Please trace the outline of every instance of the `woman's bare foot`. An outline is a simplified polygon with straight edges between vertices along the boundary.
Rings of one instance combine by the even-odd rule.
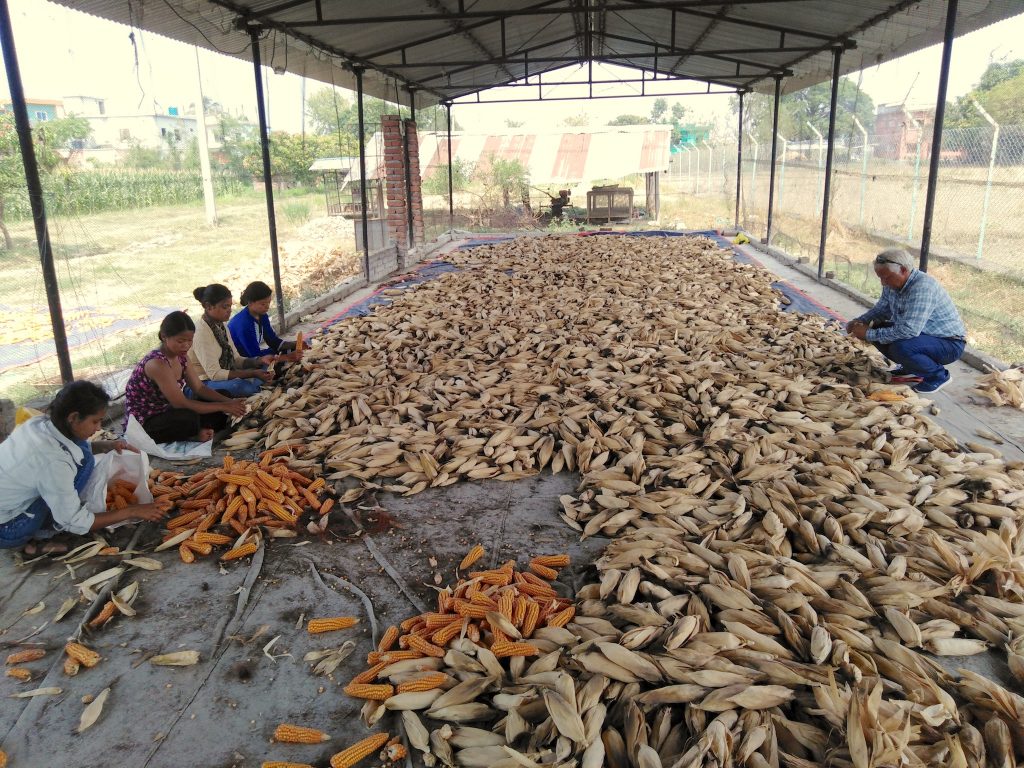
[[[211,428],[204,428],[199,430],[198,437],[198,442],[206,442],[212,439],[214,435],[214,430]]]
[[[39,542],[33,541],[26,544],[23,548],[23,553],[29,557],[35,557],[40,555],[53,554],[64,554],[68,552],[69,548],[67,544],[61,541],[51,541]]]

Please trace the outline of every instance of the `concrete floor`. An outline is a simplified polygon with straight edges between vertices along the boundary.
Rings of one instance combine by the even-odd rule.
[[[355,535],[356,522],[338,513],[327,537],[271,540],[264,557],[221,567],[213,558],[185,566],[173,550],[153,555],[165,564],[164,570],[127,572],[119,583],[141,582],[136,618],[119,618],[85,640],[104,656],[99,665],[70,679],[62,673],[62,646],[83,619],[88,606],[80,605],[57,625],[50,621],[63,600],[76,594],[74,584],[114,564],[117,558],[94,558],[76,567],[74,574],[52,560],[21,567],[11,554],[0,554],[0,581],[9,586],[0,600],[0,647],[6,652],[24,637],[50,650],[45,659],[28,665],[39,673],[30,684],[0,677],[0,745],[11,755],[11,768],[44,768],[59,763],[86,768],[115,765],[126,768],[251,767],[271,759],[325,765],[330,755],[364,735],[357,707],[340,689],[360,670],[374,639],[362,601],[339,586],[332,576],[347,578],[368,596],[380,631],[431,604],[435,572],[444,584],[454,580],[455,565],[474,543],[485,545],[488,564],[565,551],[573,554],[573,567],[562,572],[562,588],[567,596],[588,577],[587,569],[606,544],[602,539],[582,540],[559,519],[558,495],[573,491],[578,478],[563,474],[540,476],[510,483],[488,481],[431,490],[407,499],[384,494],[363,501],[355,511],[365,535]],[[978,372],[957,365],[955,385],[933,397],[942,411],[935,419],[962,440],[982,441],[973,432],[982,427],[1006,436],[1000,449],[1009,457],[1024,458],[1024,414],[970,403],[970,382]],[[852,301],[757,253],[764,266],[846,317],[860,311]],[[329,743],[313,746],[270,744],[270,734],[281,721],[317,727],[333,735]],[[302,658],[308,651],[336,647],[351,639],[356,648],[330,678],[316,677]],[[305,619],[333,615],[356,615],[362,619],[356,629],[321,635],[306,634]],[[82,736],[75,733],[86,695],[98,695],[106,686],[112,689],[100,721]],[[119,530],[107,537],[114,543],[146,549],[160,540],[158,531],[150,525]],[[200,651],[201,663],[186,668],[156,667],[146,661],[153,654],[189,649]],[[309,330],[371,292],[368,288],[310,317],[302,326]],[[993,657],[973,657],[971,667],[1003,680],[1006,667]],[[62,688],[59,695],[10,700],[11,693],[46,686]],[[37,613],[25,614],[41,602],[45,607]],[[310,568],[312,562],[321,576],[321,585]],[[277,637],[268,654],[262,649]]]

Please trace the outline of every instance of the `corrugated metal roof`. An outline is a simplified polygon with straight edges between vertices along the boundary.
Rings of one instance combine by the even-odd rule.
[[[518,132],[503,134],[473,134],[456,132],[452,134],[452,153],[455,159],[479,167],[488,165],[492,158],[516,160],[526,166],[532,184],[568,184],[601,179],[617,179],[633,174],[666,170],[669,163],[671,127],[644,125],[592,130],[576,129],[570,131],[543,133]],[[448,165],[447,134],[419,132],[419,153],[422,177],[429,177],[438,165]]]
[[[69,7],[248,60],[253,56],[246,24],[260,26],[262,63],[283,67],[288,40],[287,70],[324,82],[355,88],[354,67],[365,67],[364,88],[369,95],[408,102],[407,88],[414,89],[418,106],[451,100],[586,60],[603,61],[683,79],[695,79],[733,89],[771,91],[776,75],[784,75],[784,89],[791,92],[831,77],[833,47],[852,46],[842,57],[841,70],[849,73],[942,41],[947,0],[750,0],[741,3],[706,0],[481,0],[469,3],[446,0],[140,0],[54,0]],[[958,36],[1023,12],[1022,0],[959,0]]]

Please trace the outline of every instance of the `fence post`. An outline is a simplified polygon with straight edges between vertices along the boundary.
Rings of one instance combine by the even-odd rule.
[[[816,190],[815,205],[815,211],[820,210],[821,204],[822,182],[823,184],[822,173],[822,146],[823,136],[809,121],[805,123],[818,138],[818,178]]]
[[[713,148],[707,140],[702,140],[702,143],[709,149],[709,159],[707,181],[707,192],[710,194],[712,190],[712,181],[713,159]]]
[[[779,191],[778,200],[778,211],[781,213],[783,205],[784,187],[786,161],[786,157],[788,150],[788,140],[777,132],[777,137],[782,143],[782,155],[780,173]]]
[[[868,144],[868,133],[854,114],[853,119],[856,126],[861,133],[863,138],[862,153],[862,162],[861,177],[858,226],[863,229],[864,208],[866,189],[867,162]]]
[[[743,147],[742,143],[743,125],[743,115],[744,93],[741,91],[739,95],[739,108],[737,148],[736,186],[735,203],[734,226],[738,231],[740,227],[740,206],[742,171],[742,165]]]
[[[692,154],[689,147],[683,147],[687,155],[687,175],[688,187],[691,194],[693,190],[692,177]]]
[[[701,157],[700,152],[695,143],[694,148],[696,156],[696,173],[694,179],[693,195],[699,195],[700,177],[701,172],[700,167]]]
[[[1001,127],[972,96],[970,101],[985,119],[994,129],[990,154],[990,159],[984,196],[977,251],[977,260],[981,262],[987,223],[987,219],[990,197]]]
[[[910,213],[907,240],[910,241],[913,237],[913,226],[915,217],[920,173],[921,150],[923,139],[923,125],[912,116],[908,114],[908,116],[917,130],[918,134],[916,149],[914,178],[912,190]]]

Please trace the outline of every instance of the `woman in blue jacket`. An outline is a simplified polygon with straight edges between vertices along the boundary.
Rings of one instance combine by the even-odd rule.
[[[228,323],[228,328],[233,341],[240,354],[246,357],[263,357],[267,355],[279,355],[283,361],[293,362],[299,359],[301,353],[295,353],[295,342],[279,339],[271,325],[268,313],[272,299],[272,289],[263,281],[256,281],[249,284],[243,291],[240,298],[242,309],[234,315]]]

